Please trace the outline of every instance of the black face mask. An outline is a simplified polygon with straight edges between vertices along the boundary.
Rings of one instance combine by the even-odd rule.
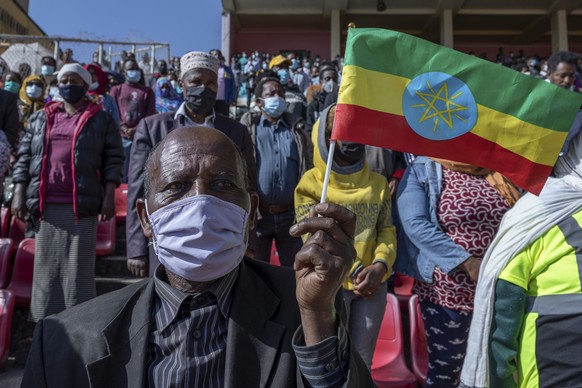
[[[216,92],[211,90],[204,86],[198,86],[196,87],[186,87],[184,92],[185,92],[184,98],[187,106],[190,111],[195,114],[205,114],[209,113],[214,106],[216,101]]]
[[[335,151],[338,157],[349,164],[353,164],[359,161],[364,156],[365,150],[365,146],[358,143],[342,142],[340,147],[337,147]]]
[[[59,87],[59,93],[63,100],[70,104],[75,104],[81,100],[85,95],[86,91],[84,86],[76,85],[68,85]]]

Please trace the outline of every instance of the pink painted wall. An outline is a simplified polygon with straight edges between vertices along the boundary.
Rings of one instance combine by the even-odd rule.
[[[310,50],[312,58],[318,54],[323,58],[329,59],[331,40],[329,31],[311,30],[301,30],[261,29],[246,29],[233,32],[234,36],[233,53],[239,53],[244,51],[248,53],[257,50],[261,52],[278,53],[282,50]]]

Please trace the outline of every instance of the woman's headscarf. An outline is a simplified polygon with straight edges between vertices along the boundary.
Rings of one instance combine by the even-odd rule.
[[[178,94],[169,81],[166,77],[161,77],[157,80],[155,89],[156,103],[156,110],[158,113],[171,112],[176,111],[182,102],[182,97]],[[163,85],[168,85],[168,92],[164,93],[162,89]]]
[[[107,75],[98,65],[92,64],[87,64],[83,66],[86,70],[90,72],[90,68],[94,70],[99,86],[96,89],[87,91],[89,95],[102,95],[106,94],[107,90],[107,86],[108,80]]]

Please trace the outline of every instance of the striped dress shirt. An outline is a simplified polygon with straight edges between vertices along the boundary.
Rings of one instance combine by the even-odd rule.
[[[224,379],[228,320],[232,298],[232,289],[238,275],[239,266],[222,278],[211,284],[208,289],[200,293],[185,293],[170,286],[163,266],[159,265],[154,274],[155,292],[152,319],[153,324],[148,339],[148,351],[146,369],[148,387],[223,387]],[[313,346],[304,346],[302,327],[298,328],[293,338],[293,346],[301,373],[307,386],[316,387],[332,387],[341,386],[346,379],[349,362],[349,342],[344,327],[340,325],[338,336],[331,337]]]

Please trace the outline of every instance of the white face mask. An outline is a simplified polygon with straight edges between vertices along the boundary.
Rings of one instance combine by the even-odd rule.
[[[99,87],[99,83],[98,82],[94,82],[90,85],[89,90],[89,91],[93,91],[97,89]]]
[[[185,279],[196,282],[204,282],[217,279],[227,274],[240,264],[243,258],[247,245],[247,236],[248,212],[239,206],[210,195],[197,195],[180,200],[157,210],[150,215],[146,202],[146,211],[151,224],[154,235],[153,242],[155,252],[160,262],[171,272]]]
[[[25,91],[28,97],[32,99],[40,99],[38,98],[42,97],[42,88],[36,85],[32,85],[30,86],[26,86],[26,87]]]

